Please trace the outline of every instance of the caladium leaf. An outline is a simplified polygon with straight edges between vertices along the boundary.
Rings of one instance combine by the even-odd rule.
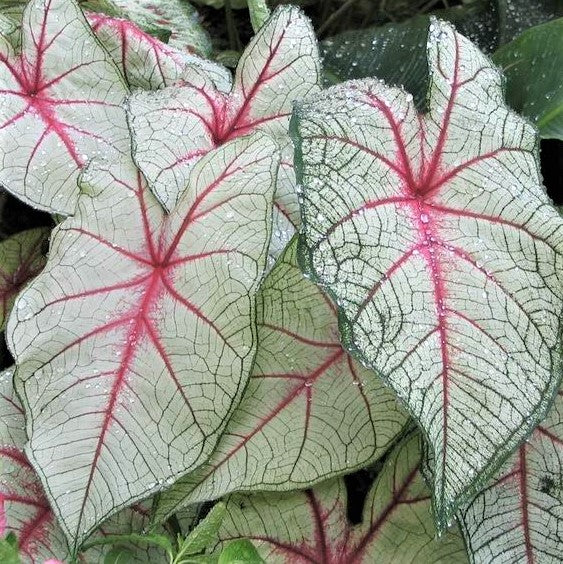
[[[16,54],[8,41],[0,37],[0,184],[31,206],[67,215],[74,211],[78,194],[77,179],[80,170],[90,157],[101,153],[110,158],[128,149],[128,131],[122,105],[128,90],[117,68],[107,53],[96,40],[75,0],[32,0],[24,10],[20,53]]]
[[[24,415],[23,408],[14,392],[12,383],[13,368],[0,372],[0,511],[5,522],[5,530],[16,534],[23,562],[42,562],[51,558],[65,560],[70,556],[65,535],[57,523],[41,485],[23,450],[26,440]],[[124,510],[115,515],[96,532],[97,536],[124,534],[143,530],[148,524],[150,515],[147,504],[140,504]],[[133,558],[129,562],[161,562],[163,555],[160,551],[147,550],[146,546],[132,546],[129,542],[128,546]],[[104,556],[108,551],[106,547],[95,547],[81,554],[80,560],[92,564],[96,562],[104,563]]]
[[[473,563],[484,563],[505,561],[533,563],[538,562],[559,562],[563,553],[563,537],[561,533],[563,526],[563,391],[560,390],[547,418],[534,431],[531,436],[506,463],[491,483],[458,516]]]
[[[46,260],[43,254],[43,245],[47,242],[50,230],[46,228],[37,228],[18,233],[0,242],[0,330],[3,330],[14,301],[17,294],[26,283],[41,271]]]
[[[250,538],[262,557],[270,564],[330,563],[335,564],[386,564],[423,562],[427,564],[438,563],[461,563],[466,561],[463,543],[457,529],[437,538],[432,518],[430,493],[419,470],[421,459],[419,435],[415,434],[400,443],[392,453],[368,494],[361,524],[354,526],[348,522],[346,488],[343,479],[335,479],[321,484],[312,490],[282,494],[235,495],[229,498],[226,517],[218,534],[222,543],[239,538]]]
[[[561,365],[561,340],[563,221],[546,196],[538,170],[536,133],[532,126],[507,108],[502,97],[502,75],[484,55],[447,23],[433,21],[428,42],[430,85],[427,114],[417,115],[411,95],[371,79],[336,86],[295,111],[294,130],[304,191],[302,208],[304,225],[300,258],[303,268],[330,292],[339,305],[342,340],[363,361],[374,368],[395,390],[424,430],[436,460],[434,487],[436,518],[442,528],[460,505],[479,490],[545,414],[557,389]]]
[[[206,156],[192,170],[188,189],[173,212],[166,216],[131,163],[93,164],[84,174],[76,215],[60,224],[54,231],[46,268],[17,299],[8,324],[8,341],[18,366],[16,382],[26,410],[29,441],[27,453],[48,491],[50,501],[74,549],[101,521],[121,507],[162,488],[208,458],[236,400],[246,383],[255,350],[254,295],[263,272],[270,226],[277,157],[272,139],[259,132],[227,144]]]
[[[297,489],[366,465],[383,454],[406,423],[405,415],[399,410],[391,392],[371,372],[352,359],[340,346],[335,309],[318,288],[303,276],[296,263],[295,240],[287,249],[264,282],[257,301],[258,347],[253,372],[241,402],[234,412],[215,451],[207,463],[160,495],[155,512],[155,520],[159,523],[180,506],[216,498],[233,491]]]
[[[240,59],[231,93],[226,95],[209,86],[191,85],[161,89],[157,92],[135,92],[130,99],[130,123],[135,141],[135,160],[149,181],[157,197],[167,209],[172,209],[192,167],[203,154],[225,141],[258,129],[266,130],[278,139],[282,148],[282,159],[276,197],[276,233],[277,247],[281,248],[290,238],[299,220],[298,207],[293,169],[293,153],[287,130],[293,100],[319,91],[320,76],[318,52],[315,36],[309,21],[296,7],[284,6],[278,9],[251,42]]]
[[[230,73],[224,67],[171,46],[148,34],[132,22],[126,19],[110,17],[100,13],[90,13],[88,19],[96,35],[118,65],[130,87],[145,89],[157,89],[181,81],[194,84],[204,81],[205,77],[210,77],[220,91],[230,91],[231,83]]]

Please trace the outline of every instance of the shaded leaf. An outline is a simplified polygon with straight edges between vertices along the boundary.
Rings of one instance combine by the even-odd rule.
[[[510,105],[520,113],[530,118],[537,126],[543,138],[555,138],[563,140],[563,17],[554,21],[530,29],[497,51],[493,58],[494,62],[502,68],[506,78],[506,95]]]
[[[50,230],[46,228],[37,228],[18,233],[0,242],[0,330],[3,330],[17,294],[29,281],[41,271],[47,261],[43,254],[43,246],[48,240]]]
[[[101,154],[111,159],[128,148],[128,131],[122,106],[128,91],[117,68],[107,53],[96,40],[75,0],[32,0],[24,11],[20,54],[15,54],[11,45],[5,38],[0,38],[0,184],[26,203],[44,210],[65,214],[73,214],[78,194],[77,180],[80,169],[93,156]]]
[[[303,233],[300,260],[305,271],[330,292],[340,309],[340,328],[344,344],[392,386],[424,430],[435,457],[434,500],[438,525],[442,529],[458,508],[482,488],[506,458],[544,416],[557,388],[561,366],[561,338],[563,221],[546,196],[538,170],[536,133],[532,126],[507,108],[502,97],[502,76],[481,52],[447,23],[432,24],[428,47],[431,76],[428,114],[417,115],[411,96],[370,79],[336,86],[296,110],[294,126],[303,192]]]
[[[421,459],[418,434],[400,443],[392,453],[368,494],[361,524],[353,526],[348,522],[346,510],[347,502],[346,488],[342,479],[328,481],[311,490],[279,494],[232,495],[227,502],[227,514],[219,536],[223,543],[240,538],[251,539],[263,559],[270,564],[330,563],[335,564],[377,564],[437,563],[450,564],[467,562],[463,544],[457,531],[448,532],[438,539],[432,522],[430,494],[419,471]]]
[[[277,158],[273,142],[264,134],[258,133],[226,144],[203,159],[192,169],[188,190],[167,217],[130,161],[92,164],[82,176],[82,193],[75,216],[64,221],[54,230],[47,267],[19,297],[8,325],[9,345],[18,366],[16,383],[25,406],[29,438],[28,455],[45,485],[53,508],[75,549],[101,521],[120,508],[161,489],[208,458],[246,382],[255,351],[254,296],[262,275],[269,236]]]
[[[350,358],[340,346],[335,309],[315,285],[303,277],[296,263],[296,244],[291,244],[265,281],[257,300],[258,348],[253,373],[244,394],[210,460],[193,474],[188,475],[159,497],[154,517],[159,522],[181,505],[215,498],[236,490],[284,490],[302,488],[327,478],[362,467],[381,456],[389,447],[406,422],[405,417],[397,407],[392,394],[372,373]]]
[[[555,563],[560,561],[563,553],[563,470],[563,391],[560,390],[547,418],[536,428],[529,439],[510,458],[492,481],[458,516],[470,553],[472,562],[486,564],[492,562]]]

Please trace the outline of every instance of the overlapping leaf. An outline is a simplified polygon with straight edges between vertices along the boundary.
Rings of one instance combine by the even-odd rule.
[[[138,92],[133,95],[130,102],[131,125],[136,144],[135,157],[137,163],[148,179],[157,197],[168,210],[172,208],[192,166],[206,152],[226,141],[257,129],[266,130],[279,140],[282,150],[282,159],[276,197],[276,209],[275,252],[281,250],[291,237],[299,219],[298,205],[292,164],[293,152],[287,131],[292,102],[319,90],[319,63],[316,39],[308,19],[295,7],[286,6],[278,8],[270,19],[254,38],[241,57],[231,93],[226,95],[213,88],[211,84],[166,88],[156,92]]]
[[[111,159],[128,149],[129,140],[123,103],[128,92],[120,73],[108,54],[98,43],[75,0],[32,0],[24,10],[20,53],[16,53],[6,38],[0,38],[0,184],[25,202],[42,209],[69,215],[74,211],[78,194],[77,179],[80,170],[91,157],[101,154]]]
[[[533,563],[559,562],[563,553],[563,446],[563,391],[559,391],[557,398],[547,418],[534,431],[532,435],[507,462],[492,482],[460,513],[459,518],[472,561],[476,563],[486,563],[503,561]]]
[[[342,478],[328,481],[311,490],[286,494],[272,494],[236,495],[229,498],[226,518],[218,535],[223,543],[236,538],[251,538],[263,558],[270,564],[284,563],[289,564],[311,563],[320,564],[382,564],[433,563],[454,564],[466,562],[464,547],[458,531],[450,532],[438,538],[432,520],[430,494],[419,470],[421,459],[418,434],[400,443],[392,453],[368,494],[361,525],[352,526],[348,521],[346,488]]]
[[[191,84],[201,83],[205,77],[212,79],[219,90],[228,91],[231,85],[230,73],[221,66],[166,44],[145,32],[131,21],[100,14],[90,13],[88,19],[96,35],[116,62],[127,82],[132,88],[155,89],[183,80]]]
[[[12,383],[13,369],[7,369],[0,374],[0,510],[5,520],[6,531],[16,533],[23,562],[42,562],[50,558],[65,560],[70,556],[65,536],[57,523],[40,483],[23,450],[26,440],[24,414],[18,399],[14,393]],[[147,505],[136,505],[119,513],[103,524],[96,534],[100,536],[138,532],[145,528],[149,521],[149,511]],[[129,544],[128,548],[133,558],[130,562],[165,562],[164,556],[161,552]],[[81,555],[81,560],[91,564],[104,561],[104,556],[107,551],[107,547],[95,547]]]
[[[349,357],[339,343],[336,314],[332,305],[314,284],[303,277],[296,263],[296,244],[291,244],[267,278],[258,297],[257,312],[259,343],[253,372],[241,402],[235,411],[213,455],[205,465],[161,494],[155,516],[160,522],[179,506],[216,498],[232,491],[261,489],[272,490],[296,489],[365,465],[382,455],[405,424],[405,417],[398,409],[392,394],[371,372]]]
[[[434,22],[429,37],[430,88],[427,114],[418,116],[410,95],[370,79],[334,87],[296,111],[295,125],[304,191],[304,231],[300,256],[304,269],[329,290],[341,308],[341,330],[345,344],[386,379],[421,425],[435,455],[435,504],[438,523],[442,528],[459,506],[480,489],[509,454],[545,414],[557,388],[561,366],[561,340],[563,221],[544,193],[538,170],[536,130],[507,108],[502,98],[502,75],[476,47],[445,23]]]
[[[0,330],[3,330],[14,301],[17,294],[26,283],[41,271],[45,263],[45,258],[42,252],[44,243],[48,240],[49,232],[48,228],[37,228],[18,233],[1,242],[0,243]]]
[[[254,294],[263,272],[269,234],[277,158],[273,142],[261,132],[224,145],[201,160],[192,170],[188,189],[172,213],[166,216],[130,162],[92,165],[85,173],[76,214],[54,230],[47,267],[18,298],[8,325],[8,341],[18,366],[16,383],[26,411],[29,438],[28,455],[46,487],[52,505],[75,548],[102,520],[118,508],[159,489],[204,461],[210,454],[237,397],[245,385],[255,349]]]

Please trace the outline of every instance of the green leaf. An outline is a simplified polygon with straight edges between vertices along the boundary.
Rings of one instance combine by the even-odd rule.
[[[369,79],[338,85],[296,109],[293,126],[299,177],[304,189],[302,211],[304,224],[299,258],[306,273],[328,290],[339,306],[341,336],[347,348],[384,377],[423,429],[435,456],[434,499],[438,527],[443,528],[459,507],[480,490],[507,457],[545,415],[557,389],[561,371],[561,313],[563,306],[563,220],[547,198],[539,173],[536,132],[530,124],[506,107],[502,95],[502,76],[485,55],[447,23],[433,22],[428,45],[430,75],[429,112],[417,115],[411,95]]]
[[[104,564],[130,564],[134,559],[134,553],[130,550],[126,548],[122,547],[115,547],[110,550],[106,555],[104,559]]]
[[[50,502],[75,550],[86,536],[116,510],[162,489],[208,459],[246,383],[255,353],[254,300],[264,270],[271,225],[272,201],[279,156],[274,141],[259,131],[209,152],[192,170],[186,191],[171,214],[165,214],[131,161],[93,161],[81,178],[82,192],[75,215],[58,225],[53,234],[47,267],[18,297],[7,330],[9,345],[18,366],[16,383],[26,411],[29,458],[46,485]]]
[[[266,0],[249,0],[248,5],[249,12],[252,26],[256,34],[267,20],[270,16],[270,11],[267,5]]]
[[[543,138],[555,138],[563,140],[563,17],[554,21],[529,29],[510,43],[498,50],[493,57],[494,62],[502,68],[506,78],[506,96],[510,105],[520,113],[531,119],[537,126]]]
[[[491,562],[558,562],[563,554],[563,538],[560,532],[563,528],[563,390],[560,390],[547,418],[534,430],[530,438],[509,458],[500,471],[481,493],[458,516],[472,560],[476,564],[487,564]]]
[[[191,556],[202,552],[216,541],[218,531],[225,516],[226,510],[224,503],[219,502],[215,505],[208,514],[190,533],[183,541],[179,549],[178,554],[184,556]]]
[[[348,522],[346,488],[343,479],[331,480],[304,492],[242,494],[234,495],[227,501],[227,515],[220,533],[222,544],[242,537],[252,540],[262,558],[269,564],[290,564],[305,562],[333,562],[367,564],[405,564],[415,562],[425,563],[459,564],[466,561],[464,546],[457,529],[438,537],[432,519],[430,493],[418,469],[421,462],[420,438],[416,433],[400,443],[392,453],[367,495],[361,524],[353,525]]]
[[[265,561],[261,558],[253,544],[248,539],[241,539],[227,543],[221,552],[219,557],[218,564],[265,564]]]
[[[24,202],[41,209],[67,215],[74,212],[78,193],[77,181],[80,170],[91,157],[102,153],[110,159],[129,150],[129,136],[123,105],[128,91],[122,77],[109,55],[97,41],[75,0],[32,0],[24,10],[20,53],[16,53],[6,38],[0,38],[0,184]]]
[[[20,558],[17,539],[14,533],[10,532],[4,539],[0,539],[0,561],[3,564],[21,564],[21,560]]]
[[[246,390],[211,458],[200,469],[180,480],[170,489],[159,496],[154,518],[160,522],[179,506],[219,497],[232,491],[301,489],[319,481],[363,467],[383,455],[406,424],[405,415],[398,408],[392,394],[373,373],[347,355],[339,341],[336,312],[332,305],[317,287],[303,276],[296,263],[296,244],[295,240],[286,250],[263,284],[257,300],[258,347],[254,368]]]
[[[18,233],[0,242],[0,330],[4,330],[6,322],[17,294],[29,281],[41,271],[47,261],[43,254],[43,246],[48,240],[50,230],[46,228],[37,228]]]

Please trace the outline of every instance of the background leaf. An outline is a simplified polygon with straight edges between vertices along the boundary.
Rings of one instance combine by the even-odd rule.
[[[45,264],[46,259],[43,253],[45,245],[48,241],[50,230],[45,228],[37,228],[18,233],[0,242],[0,330],[3,330],[17,294],[29,281],[41,271]]]
[[[563,141],[563,17],[551,22],[531,28],[495,53],[493,59],[502,69],[506,78],[506,94],[508,102],[520,113],[528,117],[538,128],[543,138],[556,138]]]
[[[529,440],[522,444],[488,485],[458,516],[466,541],[472,562],[485,564],[502,560],[514,562],[558,562],[563,551],[563,537],[561,533],[563,526],[563,391],[560,390],[547,418],[535,429]]]
[[[308,491],[277,494],[232,495],[227,501],[227,515],[220,533],[220,538],[223,543],[240,538],[252,539],[260,555],[269,564],[290,564],[335,562],[340,564],[359,563],[403,564],[421,562],[428,564],[438,563],[449,564],[466,562],[464,547],[458,532],[453,530],[438,538],[432,521],[430,495],[419,469],[421,455],[419,447],[420,437],[416,434],[400,443],[394,450],[368,493],[361,525],[351,525],[347,518],[347,497],[344,482],[340,479],[330,480]]]

